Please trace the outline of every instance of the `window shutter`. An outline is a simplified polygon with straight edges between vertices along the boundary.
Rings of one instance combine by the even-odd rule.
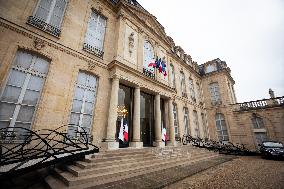
[[[42,19],[40,20],[46,21],[48,17],[51,7],[52,3],[52,0],[40,0],[37,11],[36,11],[35,15],[36,17]]]
[[[55,6],[54,6],[50,21],[50,24],[55,27],[60,28],[61,22],[62,21],[65,8],[66,4],[67,4],[66,0],[56,0]]]

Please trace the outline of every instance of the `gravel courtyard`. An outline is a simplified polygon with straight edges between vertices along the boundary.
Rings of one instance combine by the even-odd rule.
[[[232,189],[284,189],[284,161],[267,160],[259,157],[241,157],[230,161],[211,168],[175,183],[164,188],[167,189],[175,189],[179,188],[194,189]]]

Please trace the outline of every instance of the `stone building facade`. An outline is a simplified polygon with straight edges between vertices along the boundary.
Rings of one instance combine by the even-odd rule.
[[[232,105],[237,103],[233,86],[235,83],[225,62],[217,58],[199,66],[180,46],[176,46],[172,38],[166,35],[163,27],[156,19],[135,0],[11,0],[7,1],[1,0],[0,5],[0,128],[13,127],[22,127],[34,130],[45,128],[55,129],[61,126],[66,126],[66,131],[70,137],[76,137],[76,131],[83,129],[89,134],[93,143],[103,148],[114,149],[122,147],[132,147],[176,145],[180,145],[180,140],[185,133],[204,138],[207,137],[223,141],[242,142],[252,146],[255,142],[250,129],[244,134],[239,134],[238,125],[242,125],[241,121],[248,120],[243,112],[235,112]],[[276,133],[270,136],[283,138],[283,106],[278,106],[277,112],[282,119],[278,124]],[[242,136],[251,139],[241,140]],[[274,110],[270,109],[270,114],[274,114]],[[122,131],[127,134],[122,137]],[[168,137],[165,142],[165,132]]]

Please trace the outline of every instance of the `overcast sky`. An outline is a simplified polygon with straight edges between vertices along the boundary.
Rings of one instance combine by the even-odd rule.
[[[225,61],[232,71],[232,76],[236,82],[235,87],[238,102],[248,101],[269,98],[268,89],[271,88],[275,91],[276,96],[284,96],[284,0],[174,0],[138,0],[139,3],[152,14],[157,17],[157,20],[165,27],[166,33],[174,39],[176,45],[180,46],[184,49],[186,53],[191,55],[194,60],[201,64],[213,59],[218,58]]]

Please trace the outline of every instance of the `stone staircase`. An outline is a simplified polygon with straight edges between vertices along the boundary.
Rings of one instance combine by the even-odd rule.
[[[153,173],[180,166],[187,166],[202,161],[220,156],[218,153],[210,152],[204,149],[201,149],[190,146],[183,146],[179,147],[152,148],[134,149],[129,148],[109,151],[100,151],[100,153],[87,157],[82,161],[78,161],[71,165],[66,166],[64,171],[56,168],[53,175],[48,176],[45,180],[49,188],[54,189],[65,189],[101,188],[107,184],[129,179],[135,177]]]

